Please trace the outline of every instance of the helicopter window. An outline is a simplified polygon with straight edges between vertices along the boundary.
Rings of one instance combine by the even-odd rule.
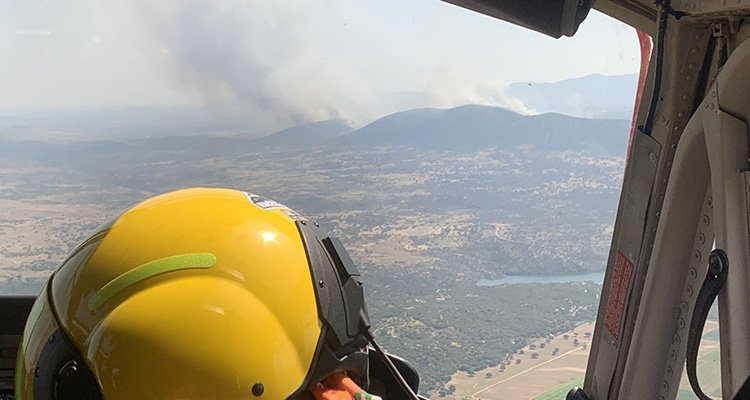
[[[420,374],[420,390],[431,397],[495,396],[511,390],[519,398],[545,398],[581,382],[592,335],[622,181],[640,64],[636,31],[593,10],[573,37],[558,40],[436,0],[366,2],[307,0],[295,2],[225,1],[96,2],[75,0],[64,4],[15,1],[0,4],[1,48],[0,95],[0,295],[35,295],[68,254],[101,224],[149,196],[186,187],[231,187],[270,197],[305,215],[342,242],[359,270],[374,333],[386,350],[409,361]]]

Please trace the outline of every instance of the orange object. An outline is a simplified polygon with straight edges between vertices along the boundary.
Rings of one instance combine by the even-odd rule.
[[[339,378],[340,380],[341,385],[343,385],[346,389],[348,391],[353,394],[355,394],[365,391],[357,385],[353,380],[346,375],[344,375]]]
[[[342,378],[349,378],[345,375],[340,373],[335,373],[325,378],[321,381],[313,384],[309,388],[316,400],[354,400],[353,394],[348,391],[346,387],[342,382]]]
[[[344,373],[334,373],[321,381],[310,385],[309,389],[312,393],[316,400],[382,400],[380,397],[369,394],[360,387],[350,378]]]

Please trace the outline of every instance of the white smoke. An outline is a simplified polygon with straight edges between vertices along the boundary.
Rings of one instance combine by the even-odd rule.
[[[317,46],[308,42],[306,15],[312,14],[313,1],[301,0],[281,1],[235,0],[212,1],[206,0],[171,0],[149,1],[144,0],[138,4],[140,18],[160,46],[159,53],[152,56],[165,66],[171,69],[170,74],[178,85],[198,90],[207,104],[227,103],[239,106],[262,127],[277,128],[326,119],[350,119],[358,114],[356,110],[366,108],[370,91],[368,83],[352,70],[331,61],[324,55],[316,51]]]
[[[153,1],[141,0],[137,5],[137,14],[142,21],[144,29],[153,36],[158,52],[150,57],[168,68],[177,86],[199,91],[206,104],[236,104],[263,129],[271,130],[318,120],[341,119],[360,125],[385,114],[401,110],[394,107],[378,88],[373,88],[370,80],[338,54],[326,54],[319,42],[321,37],[309,34],[314,30],[307,18],[320,10],[321,2],[312,0],[266,1],[256,0],[167,0]],[[463,68],[438,67],[421,91],[425,100],[416,107],[449,107],[472,103],[501,106],[523,114],[535,114],[518,100],[504,97],[502,85],[490,79],[476,80]],[[362,54],[366,56],[368,43],[362,43]]]
[[[436,107],[444,108],[458,106],[466,104],[477,104],[495,106],[507,109],[523,115],[537,115],[537,111],[526,106],[520,99],[506,94],[507,84],[498,81],[489,77],[479,77],[469,73],[470,69],[460,66],[456,62],[439,67],[429,81],[427,87],[429,98],[433,99]]]

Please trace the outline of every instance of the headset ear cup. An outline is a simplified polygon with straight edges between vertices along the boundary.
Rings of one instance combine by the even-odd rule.
[[[40,355],[37,365],[34,381],[34,400],[102,400],[101,392],[95,377],[81,357],[77,349],[70,341],[62,330],[58,329],[50,337]]]
[[[58,374],[57,381],[55,386],[54,395],[54,400],[66,400],[81,399],[100,400],[102,397],[96,379],[91,371],[84,365],[82,366],[78,360],[71,360],[65,364]]]

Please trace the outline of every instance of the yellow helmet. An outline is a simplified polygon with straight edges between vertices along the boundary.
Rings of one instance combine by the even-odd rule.
[[[111,400],[152,399],[267,399],[308,398],[307,386],[336,371],[347,371],[354,379],[366,380],[369,321],[356,268],[338,239],[327,237],[292,210],[276,202],[252,194],[228,189],[189,189],[158,196],[138,204],[98,230],[74,250],[48,282],[32,308],[19,349],[16,372],[16,398],[22,400],[102,399]]]

